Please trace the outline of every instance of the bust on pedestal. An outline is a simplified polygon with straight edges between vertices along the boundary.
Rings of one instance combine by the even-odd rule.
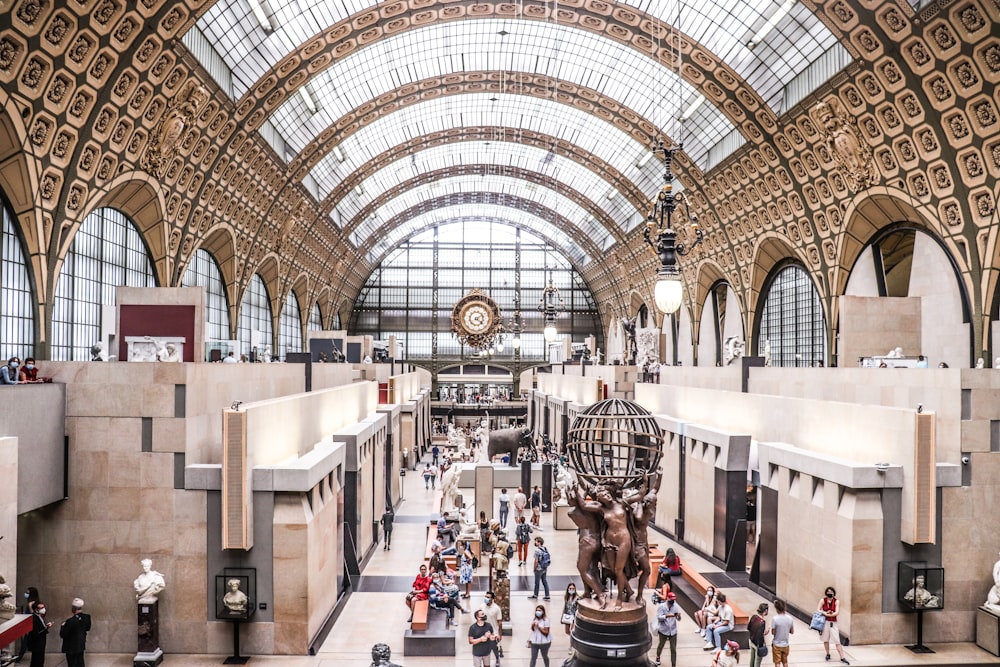
[[[135,667],[154,667],[163,661],[163,653],[159,645],[158,618],[158,596],[166,587],[164,576],[159,572],[152,569],[152,561],[148,558],[141,561],[143,570],[133,583],[137,602],[137,619],[138,651],[133,661]]]

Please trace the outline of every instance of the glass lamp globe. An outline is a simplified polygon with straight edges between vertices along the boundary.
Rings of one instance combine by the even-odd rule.
[[[498,342],[496,345],[496,350],[498,353],[503,352],[504,348],[504,346],[502,342]]]
[[[545,341],[550,343],[555,341],[558,335],[558,331],[554,323],[548,323],[544,328],[543,333]]]
[[[514,350],[516,350],[520,349],[521,343],[521,341],[519,335],[516,335],[512,340],[512,346]]]
[[[663,314],[670,314],[676,312],[679,308],[682,302],[683,294],[682,285],[679,276],[661,275],[655,285],[654,292],[654,299],[657,307]]]

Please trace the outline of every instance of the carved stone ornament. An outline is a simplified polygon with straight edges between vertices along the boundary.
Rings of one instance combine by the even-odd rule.
[[[839,106],[834,106],[826,102],[820,102],[812,109],[811,114],[819,127],[822,138],[829,148],[840,171],[846,179],[851,190],[856,192],[868,188],[876,178],[871,148],[863,141],[860,133],[855,124]]]
[[[175,154],[185,130],[191,126],[201,106],[208,100],[209,92],[195,81],[188,81],[179,94],[170,100],[160,120],[152,132],[149,145],[142,157],[141,167],[153,175],[162,178],[165,167]]]

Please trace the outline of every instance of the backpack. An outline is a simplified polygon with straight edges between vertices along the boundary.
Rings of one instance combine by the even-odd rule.
[[[515,552],[514,548],[512,545],[508,544],[506,555],[507,558],[510,559],[512,558]]]
[[[539,547],[539,567],[543,569],[548,568],[551,564],[551,558],[548,549],[544,547]]]
[[[527,523],[518,524],[516,528],[516,536],[519,543],[525,544],[529,541],[530,529]]]

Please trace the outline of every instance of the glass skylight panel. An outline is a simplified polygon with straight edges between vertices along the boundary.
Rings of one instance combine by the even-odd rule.
[[[547,221],[525,212],[494,205],[478,205],[462,204],[437,209],[411,219],[386,232],[368,255],[369,261],[377,262],[381,255],[394,248],[411,236],[415,239],[430,240],[433,230],[419,231],[426,227],[432,227],[436,224],[441,225],[439,237],[440,241],[471,242],[463,236],[455,239],[455,228],[449,228],[450,223],[468,220],[486,220],[492,223],[521,226],[538,234],[537,238],[526,232],[522,232],[522,244],[528,243],[537,244],[543,239],[557,247],[579,266],[585,266],[591,258],[567,235]]]
[[[598,90],[661,126],[678,115],[678,93],[684,99],[694,93],[687,83],[679,83],[675,73],[633,49],[595,34],[550,23],[504,21],[489,19],[439,24],[401,34],[376,43],[337,62],[329,69],[311,79],[310,84],[320,109],[315,119],[307,118],[302,100],[293,95],[273,114],[273,123],[286,133],[289,144],[299,151],[325,127],[361,104],[404,84],[452,73],[485,70],[511,70],[556,77]],[[516,93],[520,84],[512,80],[506,82],[507,92]],[[664,99],[655,99],[664,87],[675,93]],[[509,31],[505,38],[497,35],[502,30]],[[643,85],[651,81],[657,85]]]
[[[536,171],[549,174],[557,171],[560,181],[592,201],[616,221],[623,231],[627,228],[628,220],[634,211],[624,197],[616,196],[616,201],[610,201],[605,197],[610,187],[599,175],[580,164],[557,155],[539,170],[539,165],[545,160],[548,151],[542,148],[509,142],[472,141],[442,145],[401,158],[375,173],[365,180],[363,189],[368,196],[365,200],[348,195],[338,205],[343,214],[349,218],[357,214],[368,200],[377,199],[385,193],[394,191],[403,183],[416,175],[459,165],[495,165],[498,173],[503,166],[513,166],[529,171]],[[660,183],[650,183],[646,195],[651,198]]]
[[[382,225],[384,221],[393,219],[407,210],[433,198],[458,193],[470,193],[487,192],[502,193],[530,200],[559,213],[563,217],[575,224],[599,245],[610,233],[584,209],[564,196],[554,191],[540,186],[531,191],[521,179],[499,176],[474,176],[451,177],[407,191],[378,208],[376,212],[357,228],[357,237],[362,243]]]
[[[379,154],[389,151],[413,137],[460,127],[479,126],[493,126],[527,129],[573,143],[594,154],[622,173],[631,173],[638,158],[651,147],[642,145],[616,127],[580,110],[550,101],[505,95],[496,108],[490,100],[491,94],[482,93],[435,99],[410,106],[380,118],[338,144],[346,161],[339,163],[331,151],[312,171],[324,198],[345,177]]]

